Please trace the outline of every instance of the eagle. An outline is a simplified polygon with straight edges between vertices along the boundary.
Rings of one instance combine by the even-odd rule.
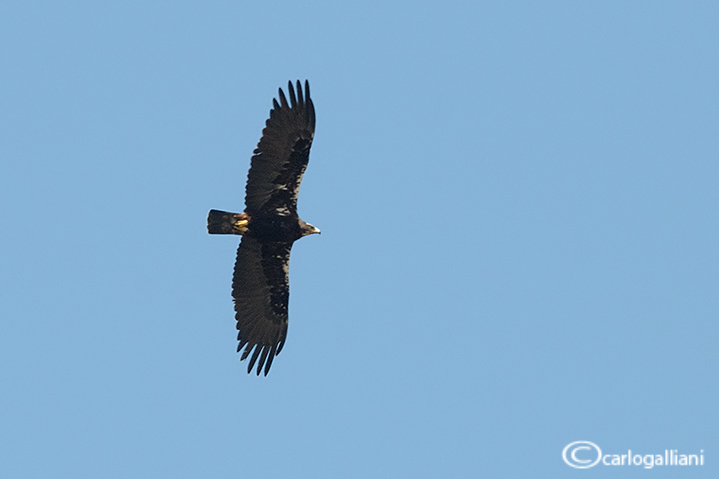
[[[275,99],[260,140],[252,158],[246,185],[245,209],[242,214],[211,209],[208,215],[207,224],[208,234],[233,234],[242,236],[236,257],[232,286],[238,342],[237,353],[244,347],[240,360],[249,359],[247,372],[251,373],[255,363],[258,377],[264,366],[264,376],[268,374],[274,358],[280,353],[286,340],[288,324],[289,276],[290,252],[294,242],[302,237],[321,232],[318,228],[302,220],[297,214],[297,200],[301,181],[308,164],[315,127],[315,113],[308,82],[304,82],[304,92],[298,79],[296,89],[288,82],[289,101],[280,87],[279,100]]]

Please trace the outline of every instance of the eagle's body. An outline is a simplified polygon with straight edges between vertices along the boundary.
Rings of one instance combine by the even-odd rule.
[[[307,166],[315,125],[314,107],[309,92],[309,84],[305,82],[304,95],[299,80],[296,95],[292,83],[288,84],[289,104],[281,88],[279,92],[280,103],[273,99],[273,108],[251,162],[246,189],[245,212],[240,214],[211,210],[208,216],[208,233],[213,234],[235,234],[243,236],[237,254],[233,278],[232,291],[235,306],[239,345],[238,352],[245,347],[240,360],[246,359],[254,349],[248,365],[249,373],[257,361],[257,375],[264,368],[264,375],[268,373],[274,357],[282,350],[287,333],[289,286],[289,258],[292,244],[301,237],[320,232],[317,228],[301,220],[297,213],[297,198],[303,174]]]

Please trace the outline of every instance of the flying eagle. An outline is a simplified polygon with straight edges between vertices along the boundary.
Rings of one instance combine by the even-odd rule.
[[[299,218],[297,211],[297,199],[302,178],[307,166],[315,127],[315,113],[308,84],[305,80],[304,92],[298,80],[295,91],[291,82],[288,83],[289,103],[283,91],[279,88],[279,102],[273,98],[273,107],[251,161],[246,188],[245,211],[241,214],[210,210],[208,217],[208,233],[213,234],[234,234],[242,236],[235,263],[232,288],[238,333],[238,353],[244,347],[240,360],[246,360],[254,349],[248,365],[248,374],[257,362],[257,376],[264,366],[264,375],[268,373],[274,357],[282,350],[286,338],[288,325],[289,273],[290,251],[294,242],[303,236],[320,233],[319,229]]]

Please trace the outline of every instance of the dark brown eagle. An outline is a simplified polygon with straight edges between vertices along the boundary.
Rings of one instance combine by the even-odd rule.
[[[264,375],[268,373],[274,358],[282,349],[286,338],[288,325],[289,273],[290,251],[294,242],[304,236],[321,232],[317,228],[299,218],[297,211],[297,199],[302,178],[307,166],[315,127],[315,113],[308,84],[305,80],[304,92],[298,80],[295,91],[291,82],[288,83],[289,103],[283,91],[279,88],[279,102],[275,99],[260,140],[252,158],[247,180],[244,213],[238,214],[210,209],[208,217],[208,233],[213,234],[234,234],[242,236],[235,263],[232,288],[238,333],[238,352],[244,347],[241,360],[247,359],[252,352],[247,369],[249,374],[256,362],[258,376],[264,365]]]

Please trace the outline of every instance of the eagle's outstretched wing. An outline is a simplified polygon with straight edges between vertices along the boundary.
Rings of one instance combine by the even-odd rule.
[[[289,104],[282,89],[279,90],[279,102],[273,98],[273,107],[251,162],[246,189],[246,211],[251,215],[255,212],[261,211],[284,216],[295,215],[300,184],[307,165],[315,127],[315,116],[314,107],[310,96],[309,83],[305,81],[304,93],[298,80],[296,84],[297,95],[291,81],[288,82]]]
[[[235,306],[239,345],[237,351],[245,347],[240,360],[245,360],[255,348],[248,365],[248,374],[258,359],[257,376],[265,365],[264,374],[267,375],[274,358],[281,350],[287,335],[289,286],[289,260],[292,243],[274,242],[261,242],[249,236],[243,236],[237,254],[234,272],[232,290]]]

